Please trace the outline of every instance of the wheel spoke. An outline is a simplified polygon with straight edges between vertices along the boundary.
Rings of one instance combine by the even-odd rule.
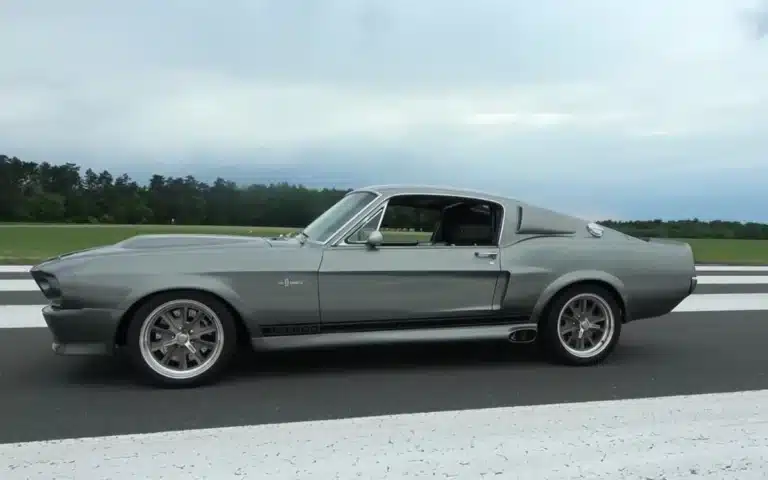
[[[179,347],[175,344],[168,348],[168,349],[161,359],[160,358],[160,363],[166,366],[168,365],[176,352],[178,348]]]
[[[169,326],[169,329],[175,333],[178,333],[180,330],[180,328],[174,320],[175,320],[173,317],[170,313],[164,314],[159,318],[162,320]]]
[[[176,345],[175,339],[171,338],[172,339],[166,339],[150,343],[150,349],[155,352],[164,348],[169,348]]]
[[[179,368],[185,371],[188,367],[188,352],[186,349],[182,348],[178,348],[177,350],[179,354],[178,356]]]
[[[202,321],[203,315],[200,310],[196,310],[194,316],[189,320],[188,329],[189,333],[196,331],[202,328]]]
[[[578,331],[578,326],[574,325],[572,325],[564,329],[561,329],[561,335],[572,334]]]
[[[217,330],[215,326],[207,326],[209,327],[205,327],[198,329],[194,329],[191,333],[191,338],[196,339],[200,339],[200,337],[213,333],[216,333]]]
[[[195,361],[196,361],[198,365],[201,365],[204,361],[203,357],[200,355],[194,344],[190,341],[188,341],[185,345],[186,348],[192,356]]]
[[[577,357],[588,358],[599,354],[609,342],[607,341],[613,333],[614,325],[614,318],[609,304],[603,299],[593,293],[584,293],[576,296],[564,305],[560,312],[558,323],[558,333],[562,345],[568,352]]]
[[[597,345],[600,341],[602,336],[602,331],[598,330],[589,330],[586,335],[588,337],[591,344],[593,346]]]
[[[221,354],[223,346],[223,327],[215,312],[205,305],[194,300],[174,300],[160,307],[147,317],[142,328],[140,347],[142,355],[148,366],[161,375],[176,379],[193,378],[209,368]]]
[[[208,340],[199,339],[193,338],[195,339],[191,339],[191,343],[197,347],[202,347],[210,349],[213,349],[217,345],[216,342],[206,341]]]

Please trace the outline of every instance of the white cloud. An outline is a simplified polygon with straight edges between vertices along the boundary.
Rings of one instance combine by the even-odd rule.
[[[332,142],[382,142],[413,141],[451,133],[451,142],[486,140],[512,135],[524,135],[534,130],[618,137],[625,135],[723,135],[759,124],[768,125],[768,92],[748,85],[736,90],[738,71],[726,75],[704,69],[692,72],[696,87],[683,82],[676,88],[655,89],[653,85],[663,79],[648,76],[641,83],[633,79],[581,87],[564,84],[477,89],[444,87],[438,90],[391,91],[366,87],[348,88],[298,83],[275,85],[253,79],[191,71],[172,72],[157,70],[137,76],[107,77],[75,85],[53,87],[28,85],[4,90],[4,107],[0,119],[0,130],[12,133],[16,139],[30,142],[43,136],[61,147],[119,148],[135,154],[158,155],[209,151],[241,153],[260,148],[288,148]]]
[[[619,3],[614,0],[483,0],[365,1],[283,2],[155,2],[146,0],[106,5],[95,0],[66,2],[6,0],[0,8],[0,141],[8,148],[47,158],[67,152],[95,159],[119,155],[142,160],[210,156],[255,159],[260,151],[287,152],[324,149],[353,152],[350,170],[365,168],[369,152],[396,148],[414,158],[413,170],[439,165],[496,168],[500,178],[510,175],[557,189],[553,170],[567,176],[582,171],[628,190],[635,179],[656,178],[658,183],[692,169],[712,175],[729,168],[768,168],[768,43],[758,41],[744,17],[755,2],[746,0],[652,0]],[[300,155],[267,156],[269,161],[306,162]],[[479,176],[456,169],[455,180],[482,182]]]

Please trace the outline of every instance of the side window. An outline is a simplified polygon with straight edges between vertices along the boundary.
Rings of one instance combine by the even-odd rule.
[[[405,205],[394,205],[387,208],[381,226],[381,231],[384,238],[384,243],[425,243],[429,242],[440,216],[440,211],[436,209],[422,208]]]
[[[434,237],[436,243],[458,246],[492,246],[497,245],[497,238],[500,227],[501,217],[501,210],[486,203],[464,200],[443,209],[440,226]]]
[[[388,205],[384,211],[380,210],[368,219],[346,239],[346,243],[351,244],[365,243],[370,233],[378,229],[382,234],[385,244],[397,245],[425,243],[429,242],[440,216],[440,210],[421,209],[402,205]]]
[[[446,246],[487,246],[496,245],[502,214],[500,206],[481,200],[463,197],[426,195],[402,195],[391,198],[384,207],[364,220],[345,240],[347,244],[361,244],[366,242],[370,234],[378,229],[382,234],[384,245],[397,246],[435,245]]]
[[[377,230],[385,210],[381,209],[363,222],[361,227],[354,231],[345,241],[350,244],[354,244],[365,243],[372,232]]]

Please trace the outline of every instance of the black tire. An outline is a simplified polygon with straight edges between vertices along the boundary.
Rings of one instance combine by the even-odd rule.
[[[178,291],[159,294],[152,297],[139,307],[131,319],[127,330],[126,349],[128,357],[143,381],[155,386],[175,388],[182,387],[193,387],[214,383],[222,379],[237,349],[237,328],[236,321],[225,304],[212,295],[196,291]],[[142,346],[143,341],[142,330],[145,324],[150,321],[150,315],[159,308],[172,302],[188,302],[192,304],[196,303],[208,308],[214,313],[220,325],[221,335],[219,342],[217,357],[202,365],[208,366],[198,374],[184,378],[176,378],[160,373],[145,357],[146,352]]]
[[[619,303],[612,292],[598,285],[584,284],[567,288],[559,293],[552,299],[538,325],[538,343],[546,357],[553,363],[575,366],[588,366],[602,363],[612,352],[618,343],[622,327],[622,313]],[[605,341],[603,346],[592,355],[588,356],[578,356],[567,349],[561,341],[559,333],[559,319],[561,311],[568,303],[582,295],[589,295],[604,302],[613,319],[613,331],[611,337]]]

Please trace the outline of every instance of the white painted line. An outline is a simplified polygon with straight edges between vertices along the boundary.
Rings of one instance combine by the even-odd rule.
[[[768,284],[768,276],[730,276],[708,275],[704,275],[702,276],[698,276],[698,284],[739,285],[752,284],[750,285],[763,284]]]
[[[9,328],[33,328],[46,327],[41,311],[44,305],[0,305],[0,329]]]
[[[82,479],[96,476],[113,480],[157,478],[161,471],[163,479],[207,478],[212,479],[268,478],[278,480],[360,479],[391,480],[408,478],[505,479],[602,479],[623,480],[647,478],[714,480],[741,480],[764,479],[768,473],[768,391],[763,391],[629,400],[426,413],[130,435],[46,441],[0,445],[0,476],[3,480],[30,479]]]
[[[705,284],[718,285],[768,285],[768,276],[730,276],[707,275],[698,277],[698,282],[701,286]],[[39,289],[34,280],[30,279],[0,279],[0,292],[11,292],[38,291]]]
[[[734,293],[732,294],[696,294],[689,296],[672,311],[678,313],[687,312],[724,312],[768,310],[768,294],[744,294]]]
[[[759,311],[768,310],[768,294],[755,293],[747,294],[730,293],[726,294],[695,294],[687,298],[672,311],[676,313],[699,312],[720,312]],[[0,329],[9,328],[32,328],[47,327],[40,312],[44,305],[0,305]]]
[[[30,265],[0,265],[0,273],[28,273],[32,266]]]
[[[705,272],[709,271],[716,272],[768,272],[768,266],[731,266],[709,265],[697,265],[695,270]]]
[[[35,281],[30,279],[0,279],[0,292],[13,292],[36,291],[40,291]]]

